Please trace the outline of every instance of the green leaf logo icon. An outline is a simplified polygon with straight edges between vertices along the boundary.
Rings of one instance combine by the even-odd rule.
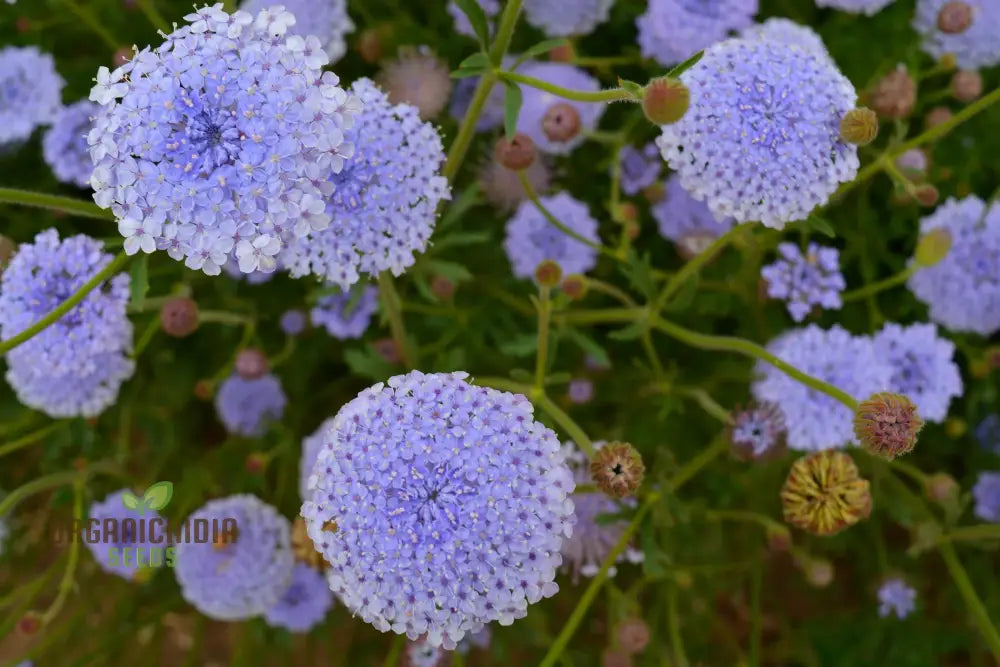
[[[173,482],[165,481],[153,483],[146,491],[143,498],[143,503],[146,508],[154,510],[162,510],[167,506],[172,497],[173,491]]]
[[[126,509],[143,511],[140,508],[140,501],[138,497],[126,490],[122,494],[122,503]]]

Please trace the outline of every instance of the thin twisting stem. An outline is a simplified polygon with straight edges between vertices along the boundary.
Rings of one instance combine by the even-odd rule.
[[[42,625],[47,625],[57,617],[63,606],[67,597],[75,582],[76,567],[79,560],[80,543],[82,542],[82,537],[74,533],[70,541],[69,559],[62,579],[59,585],[57,596],[41,618]],[[83,516],[83,498],[84,476],[81,474],[74,483],[74,507],[73,512],[74,526],[82,524]]]
[[[599,243],[585,237],[569,227],[556,218],[542,203],[527,176],[526,170],[519,170],[517,173],[518,178],[528,198],[550,223],[565,234],[595,250],[616,259],[620,259],[616,252],[603,246]]]
[[[873,282],[855,290],[845,292],[842,296],[842,301],[845,303],[865,298],[904,283],[915,273],[922,267],[914,263],[902,271],[894,275],[879,281]]]
[[[53,432],[65,426],[68,422],[65,420],[60,420],[49,424],[39,429],[17,439],[0,446],[0,457],[2,457],[42,439]]]
[[[515,83],[519,83],[554,94],[559,97],[575,101],[592,103],[622,101],[639,101],[632,94],[621,88],[615,88],[595,92],[587,91],[580,91],[566,88],[549,83],[543,80],[509,71],[500,71],[499,78]]]
[[[654,303],[653,311],[658,313],[668,302],[671,297],[680,289],[689,278],[699,272],[703,266],[713,259],[720,251],[732,242],[739,233],[744,229],[744,225],[735,225],[724,234],[716,238],[710,246],[690,259],[665,285]]]

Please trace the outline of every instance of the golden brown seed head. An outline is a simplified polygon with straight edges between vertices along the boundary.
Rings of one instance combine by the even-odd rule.
[[[644,476],[645,468],[640,454],[630,443],[612,442],[598,449],[590,464],[591,477],[596,486],[611,497],[622,498],[634,494],[641,484]]]
[[[807,455],[797,460],[792,466],[781,492],[784,519],[788,523],[813,534],[823,536],[833,535],[867,517],[871,509],[871,497],[868,481],[861,478],[854,462],[846,453],[836,450],[825,450]]]

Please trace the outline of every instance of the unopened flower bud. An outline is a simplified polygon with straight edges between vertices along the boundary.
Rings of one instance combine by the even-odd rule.
[[[212,383],[208,380],[200,380],[195,384],[193,392],[196,398],[200,400],[207,401],[211,399],[213,395],[213,390]]]
[[[615,213],[615,219],[619,222],[625,223],[628,222],[635,222],[638,217],[638,210],[635,204],[631,202],[624,202],[619,204]]]
[[[782,526],[779,530],[777,527],[773,528],[768,527],[766,531],[767,549],[773,553],[782,553],[788,550],[791,544],[791,537],[789,531]]]
[[[968,430],[968,424],[964,419],[957,417],[950,417],[945,422],[945,432],[947,436],[953,439],[958,439],[965,435]]]
[[[934,266],[944,259],[950,251],[952,243],[952,237],[950,231],[942,226],[929,231],[920,237],[915,250],[914,259],[919,266],[924,268]]]
[[[945,504],[957,499],[959,491],[959,486],[955,479],[947,473],[939,472],[927,477],[925,491],[928,498],[940,504]]]
[[[268,359],[261,349],[251,347],[240,350],[235,358],[234,367],[235,372],[242,378],[248,380],[258,379],[268,373],[269,367]]]
[[[905,396],[887,392],[880,392],[859,403],[854,415],[854,435],[867,451],[890,460],[910,452],[916,444],[918,435],[923,425],[923,421],[917,413],[915,405]]]
[[[623,498],[632,494],[638,489],[642,482],[645,470],[641,455],[630,443],[612,442],[598,449],[590,465],[591,478],[599,489],[612,497]]]
[[[915,82],[905,68],[900,67],[886,75],[879,81],[870,97],[870,105],[881,117],[891,119],[902,119],[911,113],[916,102],[917,92]]]
[[[575,56],[574,50],[571,44],[567,43],[549,50],[549,55],[550,61],[567,63],[572,61]]]
[[[942,124],[950,120],[953,115],[952,111],[948,108],[943,106],[939,106],[930,110],[925,117],[925,129],[929,129]]]
[[[252,474],[259,474],[263,472],[267,465],[268,461],[267,457],[263,454],[259,452],[253,452],[246,457],[245,464],[246,471]]]
[[[382,40],[379,34],[379,30],[375,28],[368,28],[360,33],[355,47],[362,60],[372,65],[382,59],[383,53],[383,49]]]
[[[637,239],[641,231],[640,226],[636,223],[631,221],[625,223],[625,233],[628,239],[633,240]]]
[[[581,300],[586,296],[587,290],[587,282],[585,277],[579,274],[571,274],[564,279],[561,286],[561,290],[571,299],[575,301]]]
[[[876,113],[870,109],[861,107],[849,110],[840,121],[840,138],[846,142],[861,146],[871,143],[877,135],[879,127]]]
[[[33,24],[27,17],[23,16],[19,16],[15,21],[15,26],[16,30],[20,33],[27,33],[33,29]]]
[[[314,544],[309,536],[304,519],[299,515],[292,524],[291,539],[291,545],[293,554],[296,560],[316,569],[321,571],[326,569],[327,564],[322,554],[316,550]]]
[[[968,29],[972,22],[973,18],[973,10],[971,6],[965,2],[958,0],[953,0],[946,3],[941,9],[938,15],[937,22],[937,26],[940,31],[946,34],[956,34],[961,33]]]
[[[936,187],[930,184],[924,184],[917,187],[914,191],[914,196],[920,205],[926,207],[931,207],[935,205],[939,198],[939,192]]]
[[[544,114],[542,121],[542,128],[545,135],[549,140],[556,142],[567,142],[579,135],[581,127],[581,119],[578,110],[572,105],[561,101],[549,107]]]
[[[34,636],[41,628],[41,616],[36,612],[28,612],[18,620],[17,627],[19,633],[25,636]]]
[[[167,335],[180,338],[185,337],[197,329],[198,323],[198,310],[197,305],[192,299],[185,297],[175,297],[166,301],[162,306],[160,315],[161,327]]]
[[[602,653],[601,662],[601,667],[632,667],[632,661],[631,656],[621,650],[611,649],[607,649]]]
[[[667,125],[679,121],[686,113],[690,104],[690,93],[688,89],[682,82],[665,77],[661,77],[650,81],[643,91],[642,108],[648,120],[657,125]]]
[[[560,284],[562,276],[562,271],[560,265],[556,262],[552,260],[544,260],[536,267],[535,274],[535,280],[540,286],[549,287],[554,287]]]
[[[632,654],[641,653],[648,644],[650,640],[650,631],[648,625],[641,618],[630,618],[621,622],[617,630],[617,637],[619,646],[626,652]]]
[[[830,585],[833,581],[835,572],[831,562],[824,559],[815,558],[810,560],[805,564],[804,571],[805,577],[808,583],[816,588],[824,588]]]
[[[519,133],[509,142],[504,136],[497,141],[494,151],[494,156],[497,162],[508,169],[516,171],[526,169],[536,160],[536,149],[533,141],[527,135]]]
[[[926,153],[919,149],[914,148],[906,151],[897,157],[895,161],[896,166],[906,175],[912,179],[919,179],[924,176],[928,168],[928,159]]]
[[[454,296],[456,289],[455,283],[449,279],[441,275],[437,275],[432,279],[431,286],[431,292],[439,299],[446,301],[450,300]]]
[[[817,452],[804,456],[793,463],[781,492],[784,519],[788,523],[813,534],[821,536],[833,535],[867,517],[871,509],[871,495],[868,481],[862,478],[853,460],[844,452],[830,449]]]
[[[81,456],[80,456],[73,459],[72,464],[73,468],[79,472],[85,471],[88,465],[87,459]]]
[[[371,343],[372,347],[377,354],[386,361],[391,364],[398,364],[402,363],[402,354],[395,340],[391,338],[382,338]]]
[[[958,100],[967,103],[973,101],[981,96],[983,91],[983,83],[981,75],[977,71],[971,70],[959,70],[953,75],[950,86],[952,95]]]

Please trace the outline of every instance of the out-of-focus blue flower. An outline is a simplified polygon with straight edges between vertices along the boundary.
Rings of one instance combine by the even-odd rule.
[[[680,174],[682,185],[694,198],[706,201],[716,218],[734,217],[738,222],[759,221],[769,227],[781,229],[786,223],[806,218],[815,207],[824,204],[840,183],[854,179],[858,168],[857,147],[840,140],[840,122],[845,113],[855,107],[857,96],[852,84],[836,68],[831,60],[813,51],[769,40],[731,39],[708,48],[701,60],[680,76],[690,90],[691,106],[680,122],[664,126],[658,144],[667,163]]]
[[[475,126],[478,132],[486,132],[502,126],[504,118],[504,86],[494,86],[488,96]],[[459,123],[463,120],[469,108],[476,88],[479,82],[479,77],[470,77],[457,80],[455,84],[449,109],[450,115]]]
[[[291,309],[286,311],[281,315],[279,323],[282,330],[286,335],[293,336],[298,336],[304,331],[308,322],[308,316],[304,311],[297,309]]]
[[[450,664],[450,652],[438,646],[434,646],[425,640],[409,641],[405,650],[403,663],[404,667],[445,667]]]
[[[310,497],[308,491],[309,478],[313,471],[319,452],[322,448],[327,435],[334,426],[335,418],[330,416],[313,433],[303,439],[300,460],[299,488],[301,498],[305,501]]]
[[[239,9],[256,16],[261,10],[283,5],[285,10],[295,15],[295,23],[288,28],[288,34],[304,37],[313,36],[318,38],[321,46],[326,52],[331,63],[340,60],[347,50],[345,36],[354,31],[355,26],[347,11],[347,0],[245,0]]]
[[[976,69],[982,67],[989,67],[1000,63],[1000,40],[996,39],[1000,31],[1000,4],[992,0],[963,0],[972,10],[972,22],[964,31],[950,34],[943,32],[938,25],[939,14],[949,0],[918,0],[912,26],[923,37],[922,46],[924,51],[935,59],[939,59],[946,54],[953,54],[959,67],[966,69]]]
[[[333,603],[333,595],[322,574],[315,569],[303,563],[296,563],[293,570],[290,584],[276,604],[270,607],[264,614],[265,621],[273,627],[280,627],[296,633],[305,633],[322,622]]]
[[[245,280],[247,284],[253,285],[257,285],[266,283],[273,279],[275,273],[256,270],[249,273],[245,273],[240,270],[238,260],[234,257],[230,257],[222,266],[222,270],[230,277],[236,280]]]
[[[93,164],[90,158],[87,136],[92,126],[91,118],[97,114],[99,107],[88,100],[81,100],[60,110],[51,127],[46,133],[42,142],[43,156],[57,178],[62,182],[76,185],[82,188],[89,188]]]
[[[878,612],[881,617],[886,617],[893,614],[900,619],[906,618],[915,610],[916,591],[900,578],[886,580],[879,589],[878,594],[879,605]]]
[[[155,510],[146,509],[142,515],[136,510],[127,509],[124,504],[122,498],[126,488],[107,495],[104,500],[91,504],[88,520],[101,522],[94,527],[106,538],[102,527],[104,519],[113,519],[117,522],[118,530],[117,540],[112,542],[84,540],[99,566],[106,572],[130,580],[135,577],[140,567],[137,563],[136,548],[165,547],[165,543],[153,545],[147,533],[141,542],[137,526],[134,533],[126,529],[123,520],[144,518],[148,527],[151,520],[161,518]],[[132,550],[127,565],[124,550],[127,548]],[[144,556],[143,568],[149,566],[148,556]],[[87,534],[86,524],[82,531]],[[112,549],[116,551],[112,557]]]
[[[513,268],[514,276],[534,279],[535,270],[542,261],[551,260],[559,264],[563,275],[586,273],[596,265],[598,251],[579,240],[568,235],[550,222],[531,201],[525,200],[519,207],[515,214],[507,223],[504,248]],[[555,195],[540,198],[542,205],[561,223],[581,236],[594,242],[600,242],[597,233],[598,223],[591,216],[587,206],[563,191]]]
[[[996,454],[1000,454],[1000,413],[993,413],[986,416],[977,426],[975,430],[975,435],[981,447]]]
[[[135,365],[131,358],[133,327],[126,313],[130,280],[128,274],[119,274],[95,289],[56,322],[6,354],[7,379],[22,403],[54,417],[94,417],[115,402],[122,383],[133,374]],[[20,245],[0,279],[0,339],[7,340],[20,333],[49,313],[79,289],[112,260],[99,241],[80,234],[61,241],[55,229],[38,233],[33,242]]]
[[[637,18],[638,42],[643,56],[654,59],[662,65],[671,66],[680,63],[699,51],[726,38],[731,32],[740,30],[752,24],[754,15],[759,11],[758,0],[649,0],[647,11]]]
[[[730,217],[720,222],[704,202],[693,198],[682,185],[680,175],[674,174],[666,181],[664,196],[651,207],[651,213],[657,222],[660,233],[663,237],[674,242],[685,256],[697,255],[705,247],[732,227],[735,221]]]
[[[333,177],[334,191],[326,205],[332,222],[330,226],[291,242],[282,254],[282,262],[295,278],[312,273],[347,290],[364,274],[374,277],[387,270],[398,276],[415,263],[415,254],[425,250],[436,223],[437,208],[442,199],[450,199],[450,188],[440,169],[445,157],[440,136],[432,124],[421,121],[416,108],[405,104],[391,105],[386,96],[367,78],[352,84],[351,91],[364,105],[346,139],[355,147],[355,153]]]
[[[478,632],[467,635],[459,644],[455,651],[463,655],[467,654],[472,647],[484,650],[488,649],[490,645],[492,636],[490,626],[486,625]]]
[[[608,515],[618,515],[636,506],[635,499],[631,497],[619,502],[597,489],[588,492],[574,493],[573,499],[575,522],[571,536],[563,541],[561,552],[564,560],[562,570],[570,573],[575,583],[580,576],[593,577],[598,573],[603,563],[624,533],[630,523],[626,517],[608,522],[600,520]],[[573,442],[563,444],[563,452],[573,473],[576,485],[592,485],[588,459]],[[642,563],[644,553],[629,546],[619,557],[615,563]],[[607,574],[612,577],[618,572],[613,564]],[[594,446],[597,450],[607,443],[595,441]]]
[[[901,170],[913,172],[917,174],[923,174],[928,169],[928,161],[926,153],[922,149],[914,148],[906,151],[897,158],[895,163]]]
[[[1000,473],[994,472],[981,472],[972,492],[975,503],[975,514],[984,521],[1000,523]]]
[[[752,25],[741,32],[740,37],[747,39],[763,39],[796,46],[831,59],[830,55],[821,37],[811,28],[782,17],[773,17],[761,23]]]
[[[641,149],[637,149],[630,145],[623,148],[620,155],[621,183],[622,190],[626,195],[633,196],[643,189],[655,183],[658,178],[663,166],[662,160],[655,142],[650,142]]]
[[[228,621],[242,620],[265,613],[277,603],[288,589],[293,575],[294,561],[290,543],[290,524],[273,506],[250,494],[240,494],[210,501],[191,515],[186,521],[206,520],[209,527],[209,542],[184,541],[176,545],[174,572],[184,598],[200,612],[215,620]],[[235,520],[237,534],[234,542],[226,540],[223,530],[225,518]],[[220,539],[214,540],[212,526],[217,524]]]
[[[746,460],[762,459],[783,450],[786,440],[786,430],[781,409],[773,403],[765,403],[757,405],[753,405],[746,409],[735,410],[732,414],[732,424],[729,431],[730,443],[737,455]]]
[[[456,31],[464,35],[475,38],[475,33],[469,20],[456,3],[453,0],[448,3],[447,9],[449,13],[453,18]],[[501,5],[500,0],[474,0],[483,10],[487,17],[491,34],[493,29],[492,23],[496,16],[500,11]]]
[[[854,337],[838,325],[826,330],[814,325],[787,331],[769,343],[767,349],[776,356],[805,373],[831,384],[858,400],[863,400],[888,386],[893,369],[876,355],[872,340],[867,337]],[[756,370],[759,379],[751,387],[756,401],[774,403],[782,412],[788,435],[787,445],[792,449],[811,451],[843,447],[853,440],[853,411],[835,399],[811,388],[765,362],[758,362]]]
[[[963,385],[959,368],[953,360],[955,345],[949,340],[939,337],[935,325],[927,323],[915,324],[905,327],[889,322],[873,338],[876,354],[882,363],[889,363],[892,369],[892,375],[889,383],[884,389],[907,397],[914,403],[921,418],[930,422],[942,422],[947,415],[951,400],[962,395]]]
[[[585,141],[585,133],[594,130],[606,109],[606,103],[591,103],[568,100],[539,89],[522,85],[523,102],[518,119],[517,130],[530,137],[539,151],[559,155],[566,155]],[[554,62],[528,62],[520,67],[519,73],[562,87],[585,92],[595,92],[601,89],[599,81],[584,71],[569,64]],[[543,128],[543,121],[550,108],[558,104],[565,104],[574,108],[579,115],[580,129],[575,136],[565,141],[552,140],[548,138]]]
[[[577,404],[586,404],[593,398],[594,392],[593,382],[586,378],[575,378],[569,382],[567,391],[570,402]]]
[[[452,650],[465,635],[477,632],[492,620],[507,625],[527,614],[527,607],[559,590],[554,581],[562,541],[572,530],[574,481],[554,432],[534,420],[532,404],[523,396],[468,384],[466,373],[428,374],[414,371],[368,388],[340,410],[327,434],[309,483],[310,499],[301,507],[310,538],[329,563],[328,582],[349,610],[382,631],[390,630]],[[337,530],[324,529],[333,521]]]
[[[279,379],[271,373],[249,381],[234,373],[219,386],[215,402],[217,412],[226,429],[231,433],[247,437],[261,437],[265,432],[269,421],[280,420],[283,415],[287,400]]]
[[[842,306],[841,293],[847,287],[839,265],[839,250],[810,243],[805,255],[797,244],[785,242],[778,246],[779,259],[775,263],[762,267],[761,276],[767,283],[767,292],[769,297],[785,301],[790,315],[797,322],[801,322],[816,305],[824,309],[837,310]]]
[[[56,118],[61,107],[61,92],[65,82],[56,71],[53,56],[41,52],[35,46],[23,47],[7,47],[0,50],[0,146],[28,139],[36,127],[50,123]]]
[[[917,298],[928,305],[930,319],[951,330],[989,335],[1000,329],[1000,206],[994,204],[989,209],[979,197],[970,196],[960,200],[950,199],[921,221],[921,234],[941,228],[949,232],[952,246],[944,259],[932,266],[918,269],[908,280],[908,287]]]
[[[378,289],[373,286],[367,286],[348,292],[340,292],[322,297],[309,313],[313,326],[322,326],[330,335],[339,340],[348,340],[362,337],[370,325],[372,317],[377,310],[378,302]]]
[[[847,12],[864,14],[870,16],[876,13],[895,0],[816,0],[817,7],[828,7],[838,9]]]
[[[168,34],[160,47],[138,51],[130,62],[112,72],[100,67],[90,99],[103,106],[88,139],[95,168],[91,180],[97,205],[113,210],[128,253],[160,249],[194,269],[216,276],[230,257],[237,258],[241,272],[274,271],[278,253],[287,241],[324,228],[331,222],[324,206],[334,187],[329,175],[339,172],[354,148],[343,138],[360,104],[339,87],[336,75],[321,68],[330,60],[317,38],[286,34],[295,18],[287,11],[262,10],[255,16],[245,12],[225,13],[218,4],[204,7],[185,17],[190,23]]]
[[[525,0],[523,6],[526,21],[540,30],[550,37],[565,37],[590,34],[599,24],[607,21],[614,0],[565,0],[561,2],[552,2],[552,0]]]

